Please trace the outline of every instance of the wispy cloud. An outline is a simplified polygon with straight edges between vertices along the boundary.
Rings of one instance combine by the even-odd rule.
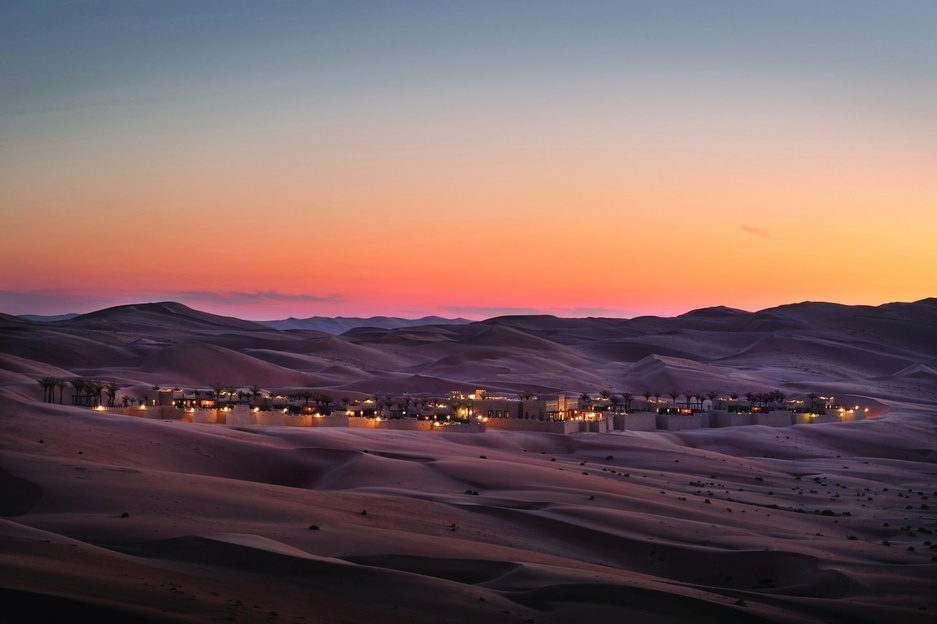
[[[39,290],[0,290],[0,311],[9,314],[49,314],[84,313],[118,305],[159,301],[176,301],[193,307],[210,306],[214,309],[243,306],[262,306],[266,304],[285,303],[304,304],[339,303],[346,301],[346,296],[339,294],[328,294],[324,295],[303,293],[296,294],[284,293],[272,290],[249,292],[218,292],[201,290],[179,291],[147,291],[106,294],[79,291]]]
[[[64,293],[60,291],[36,290],[19,291],[15,290],[0,290],[0,312],[16,315],[25,314],[55,314],[82,313],[117,305],[127,302],[116,298],[87,293]]]
[[[201,301],[224,305],[237,305],[270,303],[274,302],[305,303],[331,303],[345,301],[345,296],[338,294],[319,295],[302,293],[298,294],[281,293],[275,290],[243,292],[181,291],[160,293],[165,299],[178,300],[184,303],[190,301]]]
[[[745,232],[750,234],[764,238],[771,238],[771,233],[767,230],[762,228],[746,225],[740,225],[741,229]]]

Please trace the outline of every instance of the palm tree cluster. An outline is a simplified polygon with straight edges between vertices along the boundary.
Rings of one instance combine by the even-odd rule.
[[[665,395],[671,397],[671,404],[676,407],[681,403],[687,409],[703,409],[704,401],[708,399],[715,410],[719,406],[724,406],[726,399],[722,397],[721,392],[714,389],[704,393],[691,390],[682,390],[672,389]],[[614,412],[621,405],[626,412],[630,411],[635,395],[629,392],[616,394],[607,390],[602,390],[597,398],[593,398],[585,391],[578,396],[581,406],[591,405],[595,402],[607,402]],[[766,407],[770,405],[782,405],[788,396],[780,390],[764,392],[749,392],[744,395],[749,405]],[[653,389],[645,388],[638,395],[644,397],[646,409],[651,410],[651,399],[654,398],[656,403],[660,402],[662,393]],[[820,396],[815,393],[809,393],[808,397],[811,407],[816,407]],[[730,401],[737,401],[739,397],[738,392],[733,392],[728,395]],[[683,401],[678,402],[678,397],[683,397]]]
[[[631,411],[632,404],[635,397],[633,393],[629,392],[615,393],[609,390],[602,390],[597,398],[593,399],[586,391],[579,395],[579,402],[580,408],[593,408],[596,402],[607,403],[612,412],[618,412],[620,407],[626,412]]]
[[[50,403],[55,402],[55,390],[59,389],[58,403],[62,405],[64,390],[69,384],[74,388],[73,403],[93,407],[101,405],[103,400],[102,395],[106,393],[109,407],[114,407],[116,395],[121,386],[115,381],[108,382],[87,379],[79,377],[69,379],[47,376],[36,381],[43,389],[44,395],[43,400]]]
[[[296,401],[303,400],[305,405],[309,405],[310,400],[315,403],[317,410],[324,406],[326,409],[336,402],[333,397],[320,391],[305,390],[300,392],[295,392],[287,395],[287,399],[290,401]]]
[[[37,380],[38,384],[43,388],[43,401],[49,403],[55,402],[55,391],[57,387],[59,390],[59,404],[62,404],[62,396],[64,389],[68,385],[68,381],[64,379],[52,376],[48,376]]]
[[[744,395],[749,404],[753,406],[759,406],[766,407],[770,404],[782,404],[786,398],[786,394],[779,390],[757,393],[748,392]]]

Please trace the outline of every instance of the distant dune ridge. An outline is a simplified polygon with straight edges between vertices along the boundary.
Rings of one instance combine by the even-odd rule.
[[[872,307],[805,302],[754,312],[712,307],[672,318],[642,317],[631,319],[507,316],[469,323],[436,319],[401,327],[357,326],[339,334],[311,329],[286,329],[202,312],[171,302],[124,305],[63,320],[41,322],[0,314],[0,590],[8,622],[53,622],[68,617],[123,622],[652,622],[934,622],[937,600],[937,299]],[[792,397],[818,392],[876,407],[873,419],[814,425],[568,435],[490,431],[481,435],[358,429],[204,425],[115,415],[43,401],[39,378],[117,380],[123,393],[139,395],[153,384],[206,388],[211,384],[328,390],[333,396],[485,389],[492,394],[632,392],[641,406],[644,391],[750,392],[780,389]]]
[[[138,382],[205,385],[218,381],[242,385],[258,384],[268,389],[300,386],[358,390],[369,382],[372,393],[399,388],[403,372],[437,380],[433,385],[469,390],[483,386],[490,391],[513,393],[534,385],[542,392],[653,391],[746,392],[780,388],[792,392],[829,391],[864,380],[869,394],[888,395],[910,389],[928,394],[927,385],[915,386],[915,379],[928,377],[924,368],[915,376],[909,366],[937,367],[937,299],[928,299],[913,303],[896,303],[875,307],[806,302],[750,313],[722,307],[697,310],[674,318],[642,317],[631,319],[591,318],[572,319],[549,316],[503,316],[479,322],[432,320],[428,323],[398,327],[356,326],[339,335],[308,329],[277,330],[269,325],[209,314],[172,302],[119,306],[55,322],[33,323],[13,317],[0,318],[0,350],[18,358],[70,370],[81,375],[106,378],[113,367],[121,368],[121,378],[137,376]]]
[[[362,327],[369,327],[387,329],[425,325],[442,324],[461,324],[470,323],[469,319],[459,318],[449,319],[436,316],[428,316],[417,319],[410,319],[395,317],[378,316],[366,318],[352,317],[326,317],[316,316],[300,319],[291,317],[287,319],[280,320],[262,321],[262,324],[278,329],[306,329],[339,335],[351,329]]]

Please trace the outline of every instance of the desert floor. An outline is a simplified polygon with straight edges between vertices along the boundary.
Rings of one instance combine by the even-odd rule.
[[[41,403],[7,392],[0,410],[0,582],[5,622],[52,622],[84,618],[130,622],[618,622],[622,621],[937,622],[937,420],[930,409],[895,403],[886,414],[865,421],[784,428],[750,427],[700,431],[561,435],[496,432],[481,434],[399,432],[355,429],[243,428],[141,419]]]

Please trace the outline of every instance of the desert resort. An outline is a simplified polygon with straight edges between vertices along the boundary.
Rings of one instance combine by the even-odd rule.
[[[281,393],[264,391],[259,387],[239,388],[218,383],[205,390],[154,385],[135,397],[126,392],[117,398],[122,386],[115,382],[47,377],[38,380],[44,391],[44,401],[62,404],[68,391],[70,404],[110,413],[153,419],[237,426],[350,427],[375,429],[477,433],[494,430],[558,433],[606,433],[616,431],[668,431],[760,425],[774,427],[860,420],[869,416],[869,407],[836,405],[834,397],[810,393],[802,398],[790,398],[780,391],[722,395],[714,390],[701,395],[690,391],[644,391],[640,394],[603,392],[570,396],[563,393],[539,395],[524,390],[515,396],[494,396],[480,388],[469,394],[455,390],[444,396],[430,394],[374,395],[363,398],[333,397],[321,391],[297,390]]]

